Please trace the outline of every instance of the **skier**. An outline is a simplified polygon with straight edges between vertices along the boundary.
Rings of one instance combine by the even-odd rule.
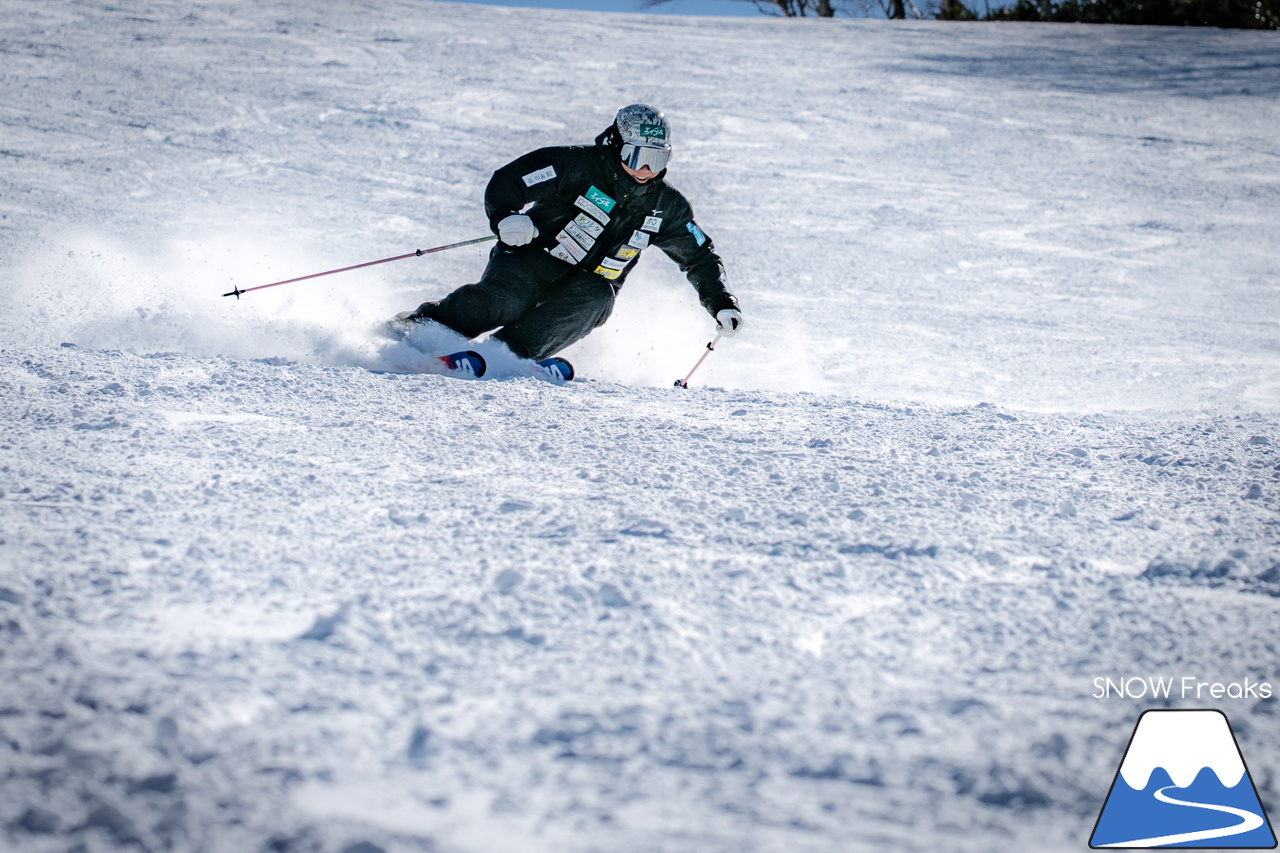
[[[480,280],[395,317],[391,326],[406,335],[415,323],[432,320],[470,339],[497,328],[493,336],[519,358],[542,361],[581,339],[608,320],[617,294],[642,250],[654,245],[677,263],[699,295],[702,306],[716,319],[718,333],[730,337],[743,326],[737,301],[727,288],[723,264],[708,236],[697,225],[685,196],[664,181],[671,152],[670,125],[662,113],[649,105],[637,104],[621,108],[612,124],[589,145],[546,147],[522,156],[494,173],[484,193],[485,209],[492,229],[499,237]]]

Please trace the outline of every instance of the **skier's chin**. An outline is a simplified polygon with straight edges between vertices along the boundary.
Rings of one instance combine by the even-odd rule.
[[[658,177],[659,173],[652,172],[646,168],[641,171],[634,170],[624,164],[622,167],[626,174],[639,184],[644,184]]]

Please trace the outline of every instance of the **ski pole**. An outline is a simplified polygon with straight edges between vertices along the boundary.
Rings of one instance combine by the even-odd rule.
[[[451,249],[498,239],[496,235],[490,235],[484,237],[463,241],[428,249],[419,249],[413,252],[397,256],[299,277],[243,289],[236,288],[222,296],[234,296],[238,299],[242,294],[267,288],[354,270],[376,265],[443,251]]]
[[[694,366],[683,380],[678,379],[674,382],[675,387],[688,388],[688,381],[711,352],[714,351],[716,345],[723,336],[722,334],[717,334],[716,338],[706,344],[706,351],[702,355]]]

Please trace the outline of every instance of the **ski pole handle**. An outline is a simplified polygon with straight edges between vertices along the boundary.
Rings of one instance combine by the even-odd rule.
[[[443,251],[464,246],[491,241],[499,239],[496,235],[489,235],[484,237],[458,242],[429,249],[419,249],[414,252],[374,261],[354,265],[346,267],[270,283],[244,289],[236,288],[222,296],[235,296],[238,300],[240,295],[258,290],[363,268],[376,265]]]
[[[683,380],[678,379],[674,382],[675,387],[688,388],[688,383],[690,379],[710,353],[715,350],[715,345],[720,341],[723,335],[718,333],[715,339],[706,344],[706,350],[698,360],[688,374]]]

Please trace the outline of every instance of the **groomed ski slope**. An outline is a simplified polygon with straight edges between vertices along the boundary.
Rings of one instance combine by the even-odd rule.
[[[1276,35],[1107,28],[694,19],[494,9],[423,1],[396,3],[9,4],[0,28],[0,843],[15,851],[535,851],[1074,851],[1083,849],[1138,715],[1147,707],[1219,707],[1229,716],[1264,804],[1275,817],[1280,744],[1275,698],[1094,699],[1096,677],[1280,683],[1275,642],[1280,591],[1280,397]],[[609,325],[567,353],[584,379],[561,388],[525,379],[473,383],[405,373],[420,355],[375,336],[377,321],[476,277],[484,250],[466,249],[226,300],[225,291],[485,234],[479,199],[490,170],[534,146],[589,140],[632,100],[661,104],[678,134],[672,176],[723,253],[749,325],[709,357],[687,391],[674,390],[712,331],[672,264],[646,254]]]

